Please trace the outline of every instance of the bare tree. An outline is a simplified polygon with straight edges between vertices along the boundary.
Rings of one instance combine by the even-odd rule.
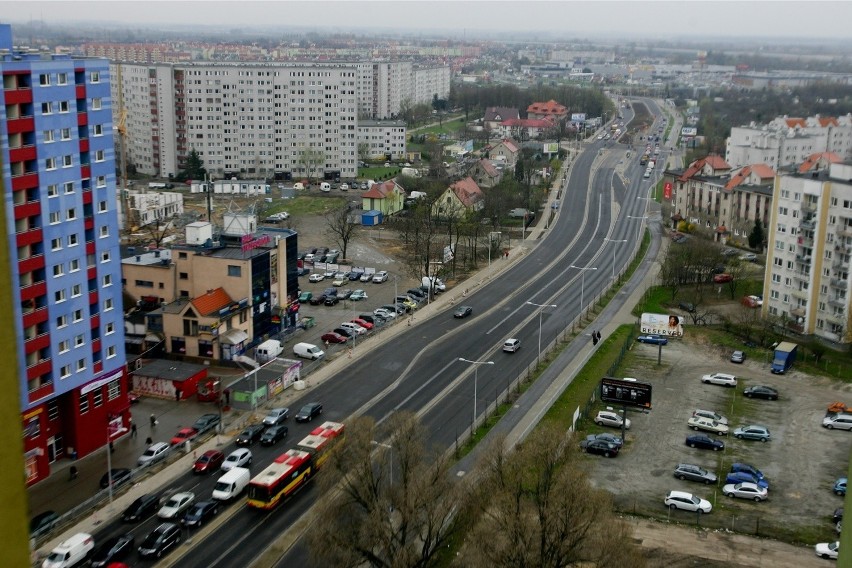
[[[325,153],[320,150],[316,150],[311,148],[303,148],[298,155],[297,162],[305,172],[312,184],[314,178],[318,177],[318,170],[324,167],[326,159]]]
[[[325,214],[325,218],[327,223],[326,232],[340,248],[342,252],[342,258],[346,260],[347,254],[348,244],[355,235],[360,224],[355,223],[352,216],[353,214],[348,205],[332,210]]]
[[[346,442],[338,448],[325,465],[322,483],[325,495],[332,495],[319,505],[317,521],[307,537],[314,564],[346,568],[366,565],[385,568],[424,567],[431,564],[436,554],[445,547],[454,527],[452,520],[460,498],[459,489],[448,473],[449,463],[440,452],[426,450],[424,430],[412,413],[398,413],[390,418],[389,435],[385,443],[372,419],[365,417],[358,418],[347,426]]]
[[[513,567],[519,566],[558,567],[574,565],[636,567],[645,565],[629,537],[627,528],[613,515],[609,496],[605,491],[596,489],[590,485],[572,437],[555,427],[547,426],[538,429],[511,454],[500,440],[489,449],[481,465],[480,476],[475,485],[471,510],[476,516],[466,549],[464,566]],[[618,546],[601,545],[611,541],[613,533],[619,534]]]

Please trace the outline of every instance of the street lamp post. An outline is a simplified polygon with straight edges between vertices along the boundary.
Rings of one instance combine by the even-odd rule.
[[[493,245],[493,239],[494,235],[496,235],[501,236],[502,232],[495,232],[493,231],[489,233],[489,257],[488,264],[490,268],[491,262],[491,256]]]
[[[628,219],[642,220],[643,221],[648,219],[648,217],[646,216],[627,216]],[[639,228],[637,232],[637,241],[641,241],[642,222],[641,224],[640,222],[639,227]],[[639,197],[639,199],[649,199],[647,198]]]
[[[473,402],[473,422],[475,425],[477,414],[477,393],[478,373],[478,369],[480,365],[492,365],[495,363],[492,361],[474,361],[459,357],[457,361],[463,362],[474,365],[475,373],[474,391]]]
[[[614,282],[615,279],[614,275],[615,259],[615,246],[613,246],[612,265],[612,275],[611,277]],[[604,242],[619,243],[626,243],[629,241],[625,239],[619,240],[604,238]]]
[[[390,486],[393,486],[393,456],[391,452],[389,460],[389,478]],[[371,442],[372,445],[381,447],[389,450],[392,452],[394,448],[390,445],[373,440]]]
[[[570,268],[578,269],[578,270],[582,271],[581,284],[581,294],[579,315],[582,315],[584,304],[584,279],[585,271],[592,270],[597,270],[597,267],[579,267],[571,264]]]
[[[538,350],[538,356],[540,360],[541,354],[542,325],[542,316],[543,308],[547,307],[551,307],[555,308],[558,306],[554,304],[539,304],[528,301],[527,300],[526,304],[534,306],[539,309],[539,327]]]

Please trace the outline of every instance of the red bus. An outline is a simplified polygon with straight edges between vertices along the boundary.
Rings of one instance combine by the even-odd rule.
[[[296,447],[297,449],[308,453],[312,456],[315,470],[319,470],[323,463],[328,457],[328,450],[336,443],[342,439],[345,427],[344,424],[328,421],[312,431],[310,435],[301,440]]]
[[[294,449],[291,449],[275,459],[273,463],[254,477],[249,484],[247,504],[251,507],[262,509],[273,509],[283,500],[293,494],[310,479],[313,472],[313,461],[310,453]]]

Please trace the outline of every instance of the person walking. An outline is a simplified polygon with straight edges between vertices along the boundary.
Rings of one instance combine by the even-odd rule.
[[[131,422],[131,438],[135,438],[134,439],[137,437],[137,428],[136,424]]]
[[[78,470],[76,466],[72,465],[69,469],[70,479],[68,480],[73,480],[77,479],[78,475]]]
[[[155,414],[152,413],[149,419],[151,428],[153,429],[155,428],[157,424],[157,420]]]

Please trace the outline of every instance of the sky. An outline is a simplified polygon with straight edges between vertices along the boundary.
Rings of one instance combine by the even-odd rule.
[[[730,0],[696,1],[690,0],[506,1],[394,0],[390,1],[330,0],[297,1],[283,0],[255,1],[168,0],[122,1],[36,0],[9,2],[0,0],[0,22],[42,21],[53,25],[78,21],[109,21],[137,27],[159,25],[168,28],[170,24],[237,27],[299,27],[315,30],[366,32],[370,30],[400,29],[409,32],[420,30],[425,36],[432,30],[451,31],[473,37],[479,31],[499,31],[546,32],[549,36],[563,32],[566,38],[605,36],[672,38],[704,37],[824,39],[850,39],[849,24],[852,19],[852,1],[742,1]]]

